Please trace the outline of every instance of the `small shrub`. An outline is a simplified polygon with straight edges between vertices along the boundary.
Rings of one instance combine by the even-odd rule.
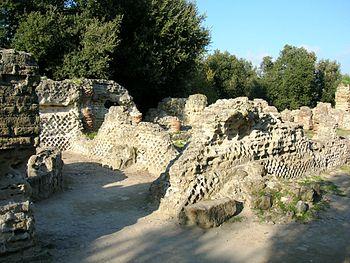
[[[92,140],[96,137],[97,133],[98,132],[89,132],[91,133],[86,133],[85,135],[88,139]]]

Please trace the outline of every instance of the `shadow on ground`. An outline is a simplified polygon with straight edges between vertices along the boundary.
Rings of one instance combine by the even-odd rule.
[[[96,239],[102,236],[117,232],[125,227],[136,223],[138,219],[151,213],[155,209],[149,205],[148,198],[149,179],[136,178],[141,182],[134,180],[128,180],[128,178],[122,171],[114,171],[102,167],[98,163],[78,162],[65,164],[63,172],[65,177],[66,190],[61,193],[58,193],[48,199],[35,204],[35,213],[37,233],[39,239],[45,242],[48,246],[53,248],[51,252],[55,261],[59,261],[78,249],[82,249]]]
[[[181,227],[174,221],[167,220],[149,204],[149,185],[155,179],[146,174],[112,171],[94,163],[72,161],[65,165],[64,172],[67,179],[67,190],[37,204],[36,219],[39,238],[51,243],[54,262],[187,262],[290,262],[350,262],[350,197],[332,196],[330,209],[322,213],[321,219],[308,224],[268,225],[249,220],[226,223],[217,228],[206,230],[198,228]],[[333,182],[346,190],[350,185],[350,176],[346,174],[340,174],[332,177]]]
[[[271,240],[271,245],[268,262],[315,262],[346,263],[350,262],[350,196],[340,196],[332,195],[330,202],[330,209],[321,213],[319,219],[308,224],[289,224],[284,226],[275,234]],[[341,173],[330,178],[330,180],[338,186],[345,192],[349,191],[350,175]]]

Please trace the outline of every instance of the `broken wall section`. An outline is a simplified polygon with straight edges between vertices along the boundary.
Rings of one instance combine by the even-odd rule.
[[[304,106],[299,109],[291,111],[287,109],[281,112],[282,120],[285,121],[294,122],[302,125],[305,130],[311,130],[315,132],[319,131],[319,126],[322,129],[327,129],[330,127],[329,123],[332,118],[336,124],[335,130],[336,129],[350,130],[350,86],[348,85],[340,84],[337,89],[335,96],[335,108],[330,103],[318,102],[316,107],[311,109],[311,108]]]
[[[266,175],[284,178],[298,178],[343,164],[349,160],[350,152],[349,141],[336,138],[325,143],[321,142],[314,142],[307,138],[301,125],[281,121],[279,114],[273,112],[260,100],[249,101],[246,97],[227,100],[219,100],[205,109],[203,113],[200,126],[194,128],[193,135],[187,148],[161,177],[152,184],[151,191],[156,198],[161,198],[160,207],[162,211],[171,215],[181,215],[185,207],[203,200],[212,200],[228,198],[250,204],[252,193],[264,187]]]
[[[151,122],[156,123],[160,125],[165,128],[170,128],[172,121],[179,120],[183,126],[193,126],[200,117],[202,113],[207,105],[207,99],[205,95],[199,94],[190,95],[188,98],[166,98],[159,102],[158,107],[149,110],[144,120]]]
[[[169,133],[157,124],[144,122],[135,122],[132,116],[126,107],[119,106],[117,107],[111,107],[96,137],[92,140],[85,138],[80,138],[75,141],[72,151],[78,152],[99,160],[102,164],[110,167],[114,169],[122,169],[136,164],[137,168],[149,171],[151,173],[157,175],[165,171],[171,161],[179,154],[172,144]]]
[[[35,153],[35,148],[38,144],[39,126],[39,110],[37,97],[34,89],[40,80],[38,73],[38,67],[32,58],[28,53],[11,50],[2,49],[0,52],[0,190],[0,255],[5,261],[10,262],[22,261],[24,259],[18,254],[12,254],[15,252],[22,252],[26,249],[34,245],[34,220],[32,212],[31,204],[27,201],[30,194],[30,187],[25,178],[25,166],[29,157]]]
[[[135,116],[140,115],[128,91],[114,81],[90,79],[83,79],[56,81],[44,79],[36,89],[39,98],[40,108],[41,129],[40,140],[43,147],[55,148],[61,150],[70,150],[72,141],[81,136],[83,132],[92,132],[97,131],[100,127],[108,110],[111,106],[120,105],[127,107],[128,111]]]

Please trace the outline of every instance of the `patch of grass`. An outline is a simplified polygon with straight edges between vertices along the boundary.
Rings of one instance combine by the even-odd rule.
[[[330,208],[330,206],[329,202],[323,200],[319,202],[314,204],[312,208],[315,212],[324,211],[329,208]]]
[[[341,171],[350,175],[350,166],[346,165],[345,165],[341,167],[340,168]]]
[[[321,186],[321,190],[327,193],[329,193],[335,195],[342,196],[346,196],[342,190],[340,190],[338,186],[333,183],[328,181],[324,181]]]
[[[304,130],[304,133],[307,138],[312,139],[315,133],[311,130]]]
[[[83,84],[83,80],[79,78],[74,78],[70,80],[71,82],[77,85],[82,85]]]
[[[228,220],[228,222],[233,223],[243,222],[246,218],[243,216],[234,216]]]
[[[296,214],[295,217],[296,220],[301,223],[307,223],[315,219],[315,215],[312,210],[309,210],[305,212],[300,214]]]
[[[97,133],[98,132],[91,132],[89,133],[85,133],[85,135],[88,139],[92,140],[96,137]]]
[[[291,219],[301,223],[307,223],[318,218],[319,216],[319,212],[326,210],[330,206],[327,198],[323,198],[324,194],[329,194],[341,196],[345,196],[343,192],[332,182],[326,180],[322,177],[317,175],[318,176],[312,176],[299,180],[296,182],[280,182],[280,186],[273,189],[266,188],[255,193],[256,197],[260,198],[260,197],[269,194],[272,198],[272,207],[266,210],[259,208],[258,206],[254,208],[255,213],[262,223],[267,221],[280,222],[290,222]],[[301,200],[308,205],[307,211],[303,212],[298,211],[297,204]],[[315,191],[311,201],[308,196],[311,190]],[[305,187],[302,193],[296,190],[301,187]]]
[[[173,142],[174,146],[181,149],[184,148],[187,142],[187,141],[179,139],[174,141]]]
[[[348,130],[340,129],[338,128],[336,132],[338,136],[345,137],[350,137],[350,131]]]

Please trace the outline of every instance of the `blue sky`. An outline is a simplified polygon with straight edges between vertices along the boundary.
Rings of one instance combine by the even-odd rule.
[[[199,12],[206,15],[205,26],[211,30],[212,43],[209,48],[210,52],[216,49],[226,50],[235,55],[251,60],[255,65],[259,64],[263,56],[269,55],[276,58],[285,44],[290,44],[296,46],[302,46],[317,53],[318,59],[327,58],[340,62],[342,73],[350,73],[350,0],[196,0]]]

